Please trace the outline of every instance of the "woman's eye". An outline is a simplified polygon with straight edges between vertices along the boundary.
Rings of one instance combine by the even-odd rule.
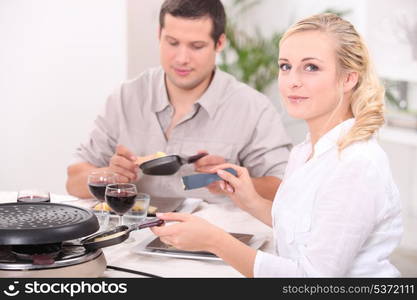
[[[281,64],[280,63],[279,68],[281,71],[286,71],[290,70],[290,68],[289,64]]]
[[[308,64],[307,66],[306,64],[305,70],[310,72],[315,71],[317,71],[319,68],[316,66],[312,64]]]

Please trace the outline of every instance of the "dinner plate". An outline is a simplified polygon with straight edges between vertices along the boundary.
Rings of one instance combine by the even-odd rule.
[[[132,248],[132,252],[138,254],[155,256],[176,258],[187,259],[217,261],[222,261],[222,259],[210,253],[198,252],[194,252],[178,250],[164,250],[152,249],[148,248],[148,245],[158,239],[155,235],[151,235],[138,244]],[[266,236],[253,236],[247,244],[254,249],[258,249],[262,247],[266,240]]]
[[[191,213],[204,201],[199,198],[170,198],[152,197],[151,200],[150,205],[157,207],[157,213],[160,212],[162,213],[167,212],[172,212]],[[154,215],[148,214],[149,217]]]
[[[177,212],[186,213],[193,213],[203,201],[202,199],[198,198],[186,198],[176,210]]]
[[[161,213],[178,211],[178,209],[186,199],[187,198],[177,197],[163,197],[151,196],[150,205],[156,207],[157,207],[157,212],[161,212]]]

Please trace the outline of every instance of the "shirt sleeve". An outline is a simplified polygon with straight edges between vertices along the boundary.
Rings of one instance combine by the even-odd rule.
[[[359,160],[354,162],[344,163],[335,168],[334,174],[330,174],[327,182],[323,183],[318,191],[312,211],[310,215],[311,221],[309,236],[305,243],[297,243],[298,252],[294,257],[286,258],[270,254],[258,252],[254,267],[254,274],[258,277],[286,277],[290,276],[299,277],[343,277],[350,269],[356,256],[374,228],[385,203],[385,189],[376,167],[364,160]],[[280,230],[278,227],[273,230]]]
[[[249,141],[240,154],[240,158],[242,165],[248,169],[252,177],[275,176],[279,178],[283,178],[290,151],[292,144],[284,128],[279,115],[275,108],[271,103],[264,108],[260,114],[256,125],[253,131],[252,136]]]
[[[268,253],[258,250],[255,258],[254,269],[254,277],[261,278],[273,277],[275,278],[302,277],[306,276],[293,260],[284,258],[279,256]]]
[[[109,96],[102,112],[97,117],[94,123],[93,128],[88,137],[87,140],[78,147],[73,157],[72,163],[87,162],[97,167],[104,167],[108,165],[111,158],[115,152],[119,134],[118,132],[119,124],[119,117],[121,113],[121,89],[117,89]]]

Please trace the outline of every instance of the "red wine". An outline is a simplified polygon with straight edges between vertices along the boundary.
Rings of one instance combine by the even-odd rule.
[[[48,197],[43,196],[39,196],[33,195],[35,196],[27,196],[19,197],[17,200],[17,202],[36,203],[37,202],[50,202],[50,198]]]
[[[107,183],[100,182],[96,183],[90,183],[88,184],[91,194],[98,200],[102,202],[104,202],[105,198],[105,194],[106,186],[109,184]]]
[[[114,212],[120,215],[122,215],[132,208],[134,206],[137,193],[128,191],[122,191],[120,192],[115,191],[111,192],[108,192],[106,196],[106,201],[107,203]]]

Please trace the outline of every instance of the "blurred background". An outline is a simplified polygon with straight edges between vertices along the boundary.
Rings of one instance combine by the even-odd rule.
[[[65,194],[66,169],[78,144],[86,139],[97,113],[102,109],[108,95],[124,80],[135,77],[147,68],[159,65],[158,32],[158,14],[162,0],[125,0],[121,1],[107,0],[0,0],[0,101],[1,105],[0,133],[0,191],[13,191],[30,188],[42,188],[58,194]],[[406,231],[400,248],[394,253],[393,260],[405,276],[417,276],[417,19],[417,2],[413,0],[315,0],[223,0],[229,19],[228,36],[230,41],[224,53],[218,59],[219,66],[269,96],[281,114],[293,142],[298,143],[304,138],[306,131],[305,123],[289,118],[281,107],[276,82],[276,59],[279,39],[286,28],[300,18],[326,11],[335,12],[352,22],[367,42],[379,74],[387,89],[387,124],[379,133],[379,141],[389,156],[395,180],[400,190]]]

